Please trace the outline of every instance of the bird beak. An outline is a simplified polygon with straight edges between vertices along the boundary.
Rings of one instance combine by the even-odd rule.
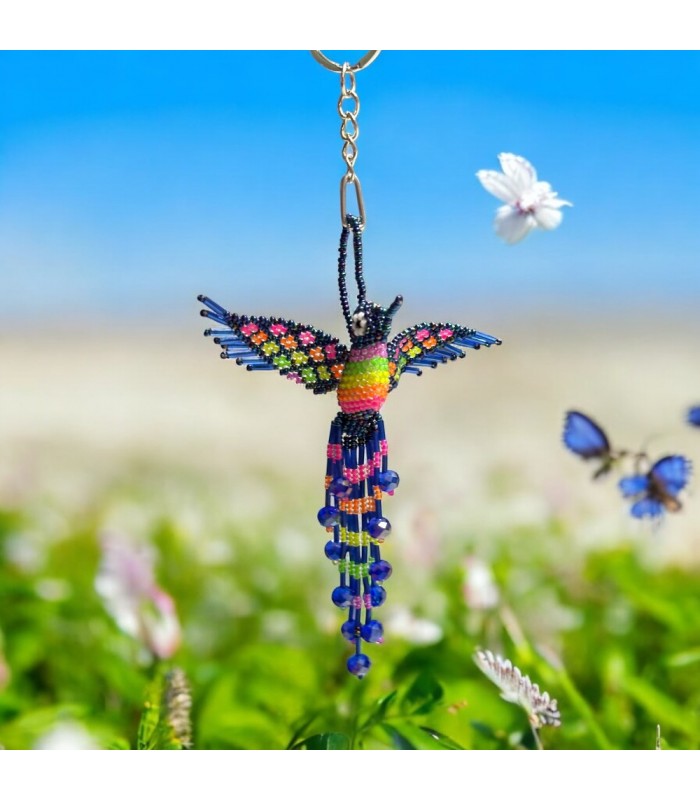
[[[397,296],[389,308],[388,311],[389,316],[393,316],[399,309],[403,303],[403,299],[402,295],[397,295]]]

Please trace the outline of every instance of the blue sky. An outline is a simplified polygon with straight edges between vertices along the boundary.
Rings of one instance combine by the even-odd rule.
[[[337,111],[338,79],[303,51],[39,52],[0,52],[0,314],[5,318],[39,312],[60,317],[89,312],[129,317],[147,312],[159,317],[191,314],[192,298],[201,290],[241,312],[296,315],[310,307],[336,308],[335,261],[339,230],[338,185],[342,169]],[[422,308],[556,308],[566,314],[693,306],[700,289],[698,208],[700,197],[700,54],[691,52],[534,52],[385,51],[357,79],[361,101],[358,173],[362,180],[369,219],[364,243],[370,297],[385,302],[401,291],[418,318]],[[555,232],[537,232],[511,248],[494,235],[491,224],[498,201],[483,190],[473,175],[479,168],[497,169],[499,151],[523,154],[573,207]],[[332,58],[356,57],[360,51],[328,52]]]

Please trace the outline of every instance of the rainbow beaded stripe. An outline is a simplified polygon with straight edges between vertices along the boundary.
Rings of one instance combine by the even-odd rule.
[[[339,383],[337,394],[339,405],[345,413],[354,413],[364,411],[379,411],[388,396],[390,381],[386,342],[378,342],[373,344],[351,350]]]
[[[501,343],[496,337],[454,323],[419,323],[389,339],[392,320],[404,300],[399,296],[386,308],[367,300],[363,271],[361,227],[358,218],[348,215],[339,240],[338,277],[341,306],[350,338],[350,348],[344,345],[335,337],[312,326],[276,317],[254,317],[232,313],[202,294],[199,299],[206,307],[200,313],[223,328],[205,330],[222,349],[221,358],[230,359],[252,371],[275,371],[318,395],[336,390],[340,410],[330,425],[325,482],[325,505],[318,511],[317,520],[330,535],[324,553],[338,568],[339,582],[330,595],[334,605],[347,610],[347,619],[341,626],[341,634],[354,645],[354,652],[347,660],[348,671],[362,679],[371,667],[370,659],[362,650],[362,644],[383,642],[383,626],[372,614],[387,599],[383,584],[393,572],[390,563],[382,558],[380,546],[391,533],[391,524],[382,511],[383,494],[392,494],[399,484],[399,475],[389,468],[387,438],[379,410],[404,373],[421,375],[423,367],[435,367],[464,357],[468,350]],[[346,285],[347,246],[350,230],[353,234],[353,248],[358,296],[355,311],[351,314]]]

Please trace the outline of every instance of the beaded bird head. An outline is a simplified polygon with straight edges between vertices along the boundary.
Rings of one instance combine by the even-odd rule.
[[[403,302],[403,297],[399,294],[387,308],[366,299],[366,288],[363,271],[362,249],[360,235],[363,225],[360,219],[352,215],[347,215],[339,246],[338,279],[341,305],[352,345],[361,347],[388,340],[393,318]],[[357,286],[357,306],[351,316],[347,290],[346,271],[347,241],[351,228],[354,234],[355,277]]]

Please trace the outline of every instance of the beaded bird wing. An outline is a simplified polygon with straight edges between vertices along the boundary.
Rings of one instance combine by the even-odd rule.
[[[317,394],[323,394],[337,389],[348,355],[348,349],[336,338],[311,326],[279,318],[238,315],[231,313],[207,297],[201,295],[197,298],[207,307],[200,311],[201,315],[221,325],[226,326],[223,330],[207,329],[204,335],[213,337],[214,342],[222,347],[221,358],[234,360],[239,365],[244,365],[250,371],[276,371]]]
[[[422,375],[422,367],[436,368],[439,364],[465,357],[467,349],[479,349],[482,345],[488,347],[494,344],[501,344],[500,340],[490,335],[462,326],[449,323],[422,323],[406,329],[393,338],[388,344],[388,351],[390,382],[389,392],[395,389],[403,372]]]

